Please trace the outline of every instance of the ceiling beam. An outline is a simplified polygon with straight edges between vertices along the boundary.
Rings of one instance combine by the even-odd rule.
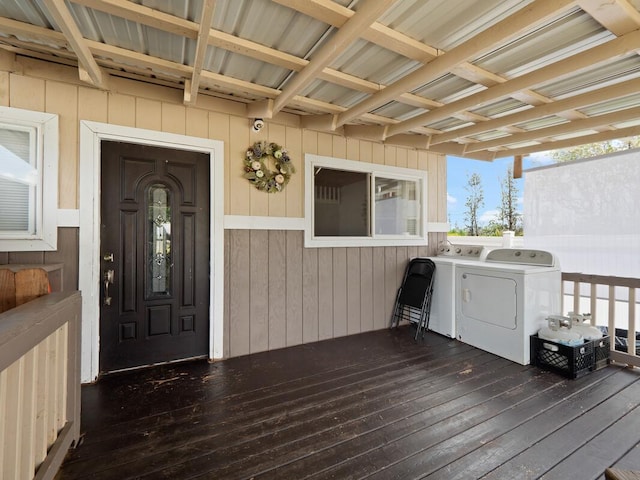
[[[353,16],[325,43],[314,53],[313,57],[305,68],[292,79],[275,99],[273,110],[273,114],[278,113],[292,97],[296,95],[310,83],[314,80],[318,73],[323,70],[326,66],[342,53],[343,49],[360,36],[364,30],[369,26],[397,0],[366,0],[358,3],[359,8]]]
[[[585,135],[569,139],[554,141],[550,141],[536,145],[521,148],[509,149],[493,152],[496,158],[508,157],[518,155],[528,156],[534,153],[544,152],[554,150],[569,148],[592,143],[596,143],[623,138],[636,136],[640,135],[640,126],[633,126],[589,135]],[[483,152],[475,152],[477,154]]]
[[[478,123],[472,126],[458,129],[452,131],[434,135],[431,140],[432,145],[479,134],[485,132],[515,125],[536,119],[583,107],[634,94],[640,91],[640,79],[633,79],[593,91],[571,97],[528,109],[517,113],[508,115],[484,122]]]
[[[198,32],[196,50],[194,58],[193,70],[191,75],[191,79],[185,81],[184,102],[187,105],[194,105],[196,101],[199,88],[201,74],[205,56],[207,50],[209,33],[211,26],[216,0],[204,0],[201,13],[199,30]]]
[[[73,2],[89,8],[188,38],[196,39],[200,28],[197,23],[124,0],[72,0]],[[209,45],[243,55],[297,72],[302,71],[310,61],[212,28],[209,32],[208,40]],[[362,36],[372,42],[410,58],[425,61],[437,55],[437,50],[381,24],[374,22]],[[277,2],[335,26],[342,27],[356,12],[329,0],[319,0],[299,2],[292,0],[277,0]],[[318,75],[322,80],[354,90],[367,93],[375,93],[384,89],[385,85],[372,82],[339,71],[326,66]],[[468,63],[457,67],[454,73],[469,80],[489,86],[506,81],[505,79]],[[444,105],[442,103],[410,93],[404,93],[394,100],[404,104],[427,110]],[[269,118],[272,112],[273,105],[268,102],[262,102],[252,108],[248,116]]]
[[[43,0],[47,9],[64,35],[78,59],[79,65],[79,76],[81,80],[103,89],[107,89],[107,75],[103,73],[93,57],[81,33],[64,1],[65,0]]]
[[[600,127],[628,121],[636,119],[640,117],[640,107],[635,107],[613,113],[605,114],[552,126],[533,130],[496,139],[477,143],[467,144],[467,152],[472,152],[510,145],[511,144],[523,143],[542,138],[554,137],[575,131],[592,130]]]
[[[100,62],[117,70],[120,69],[110,60],[105,60],[108,58],[128,64],[132,70],[142,74],[145,69],[154,69],[160,77],[163,72],[175,77],[188,77],[191,73],[191,67],[186,65],[160,59],[147,55],[94,41],[88,40],[86,42],[92,53],[101,57]],[[278,90],[210,72],[203,72],[204,83],[211,88],[220,87],[261,97],[273,99],[279,94]],[[65,47],[68,43],[62,33],[5,18],[0,16],[0,31],[19,37],[46,39],[49,43]],[[300,96],[295,96],[290,103],[330,114],[339,113],[347,109],[338,105]],[[389,124],[397,121],[383,116],[372,114],[363,115],[363,120],[376,123]],[[27,48],[24,42],[17,39],[5,38],[0,37],[0,42],[18,45],[22,48]],[[53,50],[48,60],[54,62],[56,54]],[[302,120],[309,117],[303,115]],[[177,81],[169,82],[175,85]],[[59,58],[64,58],[58,53]],[[423,128],[418,130],[427,131]]]
[[[179,36],[183,36],[194,39],[197,35],[198,29],[198,25],[194,22],[147,7],[128,0],[70,0],[74,3],[118,17],[123,18],[132,22],[147,25]]]
[[[89,8],[178,35],[196,39],[200,27],[196,23],[142,6],[125,0],[71,0]],[[209,45],[252,58],[297,72],[302,71],[310,61],[212,28],[208,38]],[[372,93],[382,90],[385,86],[344,73],[326,66],[318,75],[322,80],[361,92]],[[411,93],[405,93],[396,100],[402,103],[420,108],[429,109],[443,104]],[[329,1],[321,0],[321,11],[327,11],[332,5],[341,10],[339,26],[343,25],[356,12]],[[255,109],[263,112],[262,117],[268,117],[269,107],[265,103]],[[302,7],[312,7],[317,3],[304,1]],[[390,31],[389,35],[401,35],[385,26]],[[413,40],[415,44],[421,45],[430,51],[425,45]],[[375,29],[380,31],[383,26],[381,25]],[[344,15],[344,10],[350,14]]]
[[[414,89],[437,78],[446,73],[455,66],[460,64],[471,58],[476,57],[500,44],[509,40],[524,30],[544,21],[574,5],[575,0],[561,0],[550,2],[543,0],[539,0],[520,10],[486,30],[426,64],[412,73],[407,75],[378,93],[372,95],[340,115],[337,120],[336,125],[341,126],[364,113],[374,109],[396,98],[401,94]]]
[[[391,135],[401,133],[415,127],[425,125],[449,117],[462,110],[472,107],[477,107],[498,99],[508,96],[517,91],[555,79],[561,78],[593,65],[640,50],[640,29],[628,34],[567,58],[485,90],[453,102],[437,109],[417,116],[393,126],[389,133]]]
[[[429,61],[441,54],[439,50],[398,32],[376,21],[361,34],[363,39],[420,62]],[[304,14],[315,19],[338,28],[342,27],[356,12],[335,2],[330,0],[273,0],[274,2]]]
[[[640,27],[640,12],[626,0],[610,0],[606,1],[600,0],[579,0],[580,7],[608,30],[618,36],[623,35]]]
[[[363,34],[362,38],[391,51],[422,63],[426,63],[445,52],[425,44],[376,22]],[[301,1],[297,0],[274,0],[275,2],[288,7],[332,26],[339,27],[353,14],[352,10],[337,4],[330,0]],[[465,61],[454,67],[449,72],[474,83],[489,87],[499,83],[503,83],[508,80],[478,66]],[[548,103],[552,101],[536,92],[525,90],[514,94],[513,97],[521,101],[535,106],[544,103]],[[414,105],[407,101],[404,94],[394,100],[407,104]],[[333,124],[333,119],[326,118],[318,124]],[[332,82],[331,78],[326,80]]]

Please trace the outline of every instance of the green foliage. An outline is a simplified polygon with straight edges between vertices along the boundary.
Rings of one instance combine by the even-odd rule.
[[[501,203],[498,207],[498,218],[489,222],[487,226],[479,226],[478,221],[479,209],[484,206],[484,194],[480,175],[476,173],[467,176],[467,184],[465,188],[469,193],[465,204],[466,208],[465,215],[465,226],[460,228],[457,224],[452,226],[447,235],[452,236],[502,236],[504,231],[514,231],[516,235],[523,235],[522,215],[517,210],[517,202],[519,192],[514,179],[512,166],[509,166],[504,177],[500,179],[501,183]]]
[[[582,145],[566,149],[556,150],[549,152],[550,157],[557,162],[565,162],[602,155],[618,151],[640,147],[640,136],[626,138]]]
[[[465,188],[469,193],[465,205],[467,209],[465,213],[466,231],[467,235],[472,236],[476,236],[480,235],[478,223],[478,211],[484,204],[484,194],[481,182],[481,177],[476,173],[467,176],[468,182],[467,186]]]
[[[517,210],[518,190],[513,177],[513,167],[509,166],[504,178],[501,181],[501,203],[499,207],[499,216],[497,224],[495,227],[501,229],[498,235],[502,235],[502,231],[513,231],[522,235],[522,216]]]

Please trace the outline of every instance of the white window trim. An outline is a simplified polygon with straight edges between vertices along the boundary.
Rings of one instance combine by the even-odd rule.
[[[305,154],[305,247],[309,248],[324,247],[354,247],[377,246],[420,246],[427,245],[427,171],[421,170],[376,164],[342,159],[311,154]],[[314,187],[313,180],[315,167],[322,167],[368,173],[381,176],[420,182],[420,198],[421,222],[419,235],[409,237],[402,235],[375,235],[368,237],[313,237],[314,215]]]
[[[58,173],[59,151],[59,120],[56,114],[37,112],[9,107],[0,107],[0,121],[7,124],[35,128],[37,137],[36,166],[38,174],[38,182],[35,203],[35,234],[29,235],[4,234],[0,233],[0,251],[52,251],[57,249],[57,239]]]

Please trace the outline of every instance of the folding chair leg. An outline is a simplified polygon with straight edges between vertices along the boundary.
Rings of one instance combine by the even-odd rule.
[[[399,324],[399,317],[400,319],[399,310],[399,299],[401,291],[401,289],[399,289],[397,293],[393,311],[392,314],[389,328],[391,329],[393,328],[397,328]]]

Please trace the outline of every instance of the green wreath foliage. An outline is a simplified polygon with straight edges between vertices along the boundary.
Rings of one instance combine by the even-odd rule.
[[[248,148],[244,160],[244,168],[245,172],[244,177],[250,182],[259,190],[269,193],[274,193],[282,191],[289,182],[292,175],[295,171],[290,158],[286,149],[275,143],[270,143],[266,141],[258,141]],[[267,165],[267,160],[272,160],[275,165],[275,170],[271,170]]]

